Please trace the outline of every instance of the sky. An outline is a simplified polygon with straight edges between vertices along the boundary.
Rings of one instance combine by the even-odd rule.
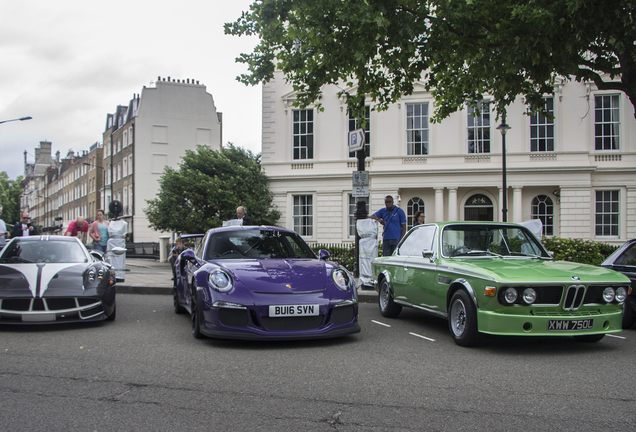
[[[0,124],[0,172],[5,171],[11,180],[24,173],[24,151],[27,151],[27,162],[33,163],[35,151],[41,141],[52,141],[52,156],[59,150],[63,158],[70,150],[77,152],[87,149],[96,142],[102,142],[107,113],[114,113],[118,105],[127,105],[134,94],[140,94],[143,87],[152,85],[159,76],[199,81],[213,97],[217,111],[223,112],[223,144],[232,143],[256,153],[261,152],[261,86],[246,86],[236,80],[237,75],[247,72],[247,66],[234,61],[240,54],[251,52],[258,43],[257,38],[224,35],[223,23],[237,21],[243,10],[247,11],[254,0],[136,0],[82,1],[74,0],[0,0],[0,121],[30,116],[34,119]]]

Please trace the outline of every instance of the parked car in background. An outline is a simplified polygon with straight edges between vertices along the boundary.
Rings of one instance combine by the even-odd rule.
[[[603,267],[608,268],[621,273],[628,277],[631,281],[631,285],[627,300],[623,306],[623,316],[622,325],[624,329],[631,328],[636,322],[636,238],[628,241],[613,253],[604,261],[600,265]]]
[[[322,249],[318,258],[298,234],[292,231],[275,227],[253,226],[230,226],[209,230],[195,248],[181,253],[175,263],[177,279],[173,297],[175,313],[190,312],[192,332],[196,339],[206,336],[215,338],[257,340],[302,339],[339,337],[359,332],[357,293],[353,276],[343,267],[328,260],[329,254]],[[186,238],[193,236],[181,235]]]
[[[583,341],[595,342],[603,338],[606,333],[621,332],[622,304],[627,296],[630,279],[614,271],[593,266],[554,260],[541,243],[527,228],[516,224],[489,222],[446,222],[419,225],[411,229],[402,240],[393,255],[374,259],[372,269],[375,287],[379,294],[379,308],[384,317],[397,317],[403,307],[410,307],[448,319],[451,336],[458,345],[469,346],[478,344],[481,334],[527,336],[573,336]]]
[[[114,320],[116,316],[116,283],[114,270],[108,263],[103,261],[99,252],[89,253],[84,245],[75,237],[53,236],[40,236],[18,237],[11,240],[0,254],[0,324],[35,324]]]

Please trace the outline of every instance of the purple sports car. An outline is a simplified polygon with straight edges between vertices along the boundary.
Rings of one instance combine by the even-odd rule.
[[[354,279],[346,269],[328,260],[328,251],[321,250],[319,259],[299,235],[286,229],[262,226],[234,226],[209,230],[194,250],[185,250],[175,262],[177,278],[174,294],[174,308],[176,313],[190,312],[194,338],[206,336],[215,338],[257,340],[305,339],[339,337],[359,332],[358,318],[358,302]]]

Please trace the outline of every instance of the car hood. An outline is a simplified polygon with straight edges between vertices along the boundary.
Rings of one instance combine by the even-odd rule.
[[[628,278],[621,274],[608,269],[590,265],[563,261],[558,261],[524,258],[475,258],[471,259],[457,259],[447,260],[444,264],[455,271],[489,279],[500,282],[521,283],[530,281],[538,283],[545,283],[552,282],[559,283],[586,282],[590,283],[599,282],[629,282]]]
[[[34,297],[42,297],[46,292],[50,294],[59,291],[65,291],[75,289],[82,290],[83,274],[86,268],[86,264],[67,263],[59,264],[0,264],[0,295],[5,296],[23,296],[30,295]]]
[[[330,263],[314,259],[265,259],[261,260],[226,260],[218,263],[231,273],[250,290],[261,293],[280,293],[285,294],[323,291],[326,285],[327,273],[334,267]]]

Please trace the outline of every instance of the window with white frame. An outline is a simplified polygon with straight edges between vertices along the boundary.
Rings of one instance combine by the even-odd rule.
[[[490,109],[489,102],[485,101],[477,102],[477,108],[469,106],[467,112],[467,123],[468,153],[490,153]]]
[[[538,113],[530,115],[530,152],[550,152],[554,151],[554,121]],[[546,111],[552,115],[554,115],[554,100],[551,96],[544,98],[545,105],[544,106]]]
[[[129,171],[128,171],[131,176],[133,173],[133,155],[131,154],[128,159],[129,167]]]
[[[370,144],[371,140],[370,135],[370,107],[365,105],[365,126],[364,128],[365,142],[364,146],[365,154],[368,158],[370,155]],[[361,124],[353,115],[350,109],[348,114],[348,118],[349,132],[360,128]],[[356,152],[349,152],[349,157],[356,157]]]
[[[128,174],[128,161],[126,157],[124,157],[123,160],[123,177],[126,177]]]
[[[313,236],[313,195],[293,195],[293,230],[302,236]]]
[[[421,198],[417,197],[412,197],[407,204],[407,226],[409,229],[416,223],[415,216],[420,211],[425,214],[425,206],[424,202]]]
[[[550,236],[554,235],[554,207],[552,199],[545,195],[539,195],[534,197],[531,204],[531,219],[539,219],[542,223],[542,234],[545,236]]]
[[[595,97],[595,150],[619,150],[620,117],[619,102],[619,95],[599,95]]]
[[[125,187],[123,189],[123,200],[122,204],[123,208],[123,213],[124,215],[128,215],[128,189],[129,188]]]
[[[429,118],[428,103],[420,103],[416,104],[406,104],[406,124],[407,146],[407,155],[427,155],[429,152]]]
[[[366,212],[368,215],[369,211],[369,201],[368,197],[355,197],[354,198],[352,194],[348,194],[348,224],[349,228],[348,233],[349,237],[355,237],[356,229],[355,214],[357,206],[358,201],[365,201]]]
[[[122,166],[120,161],[117,166],[117,181],[121,180],[122,172]]]
[[[596,236],[619,236],[619,190],[596,190],[595,215],[595,230]]]
[[[313,159],[314,146],[313,125],[313,109],[306,109],[304,110],[293,110],[293,121],[292,125],[293,133],[293,159],[296,160]]]

